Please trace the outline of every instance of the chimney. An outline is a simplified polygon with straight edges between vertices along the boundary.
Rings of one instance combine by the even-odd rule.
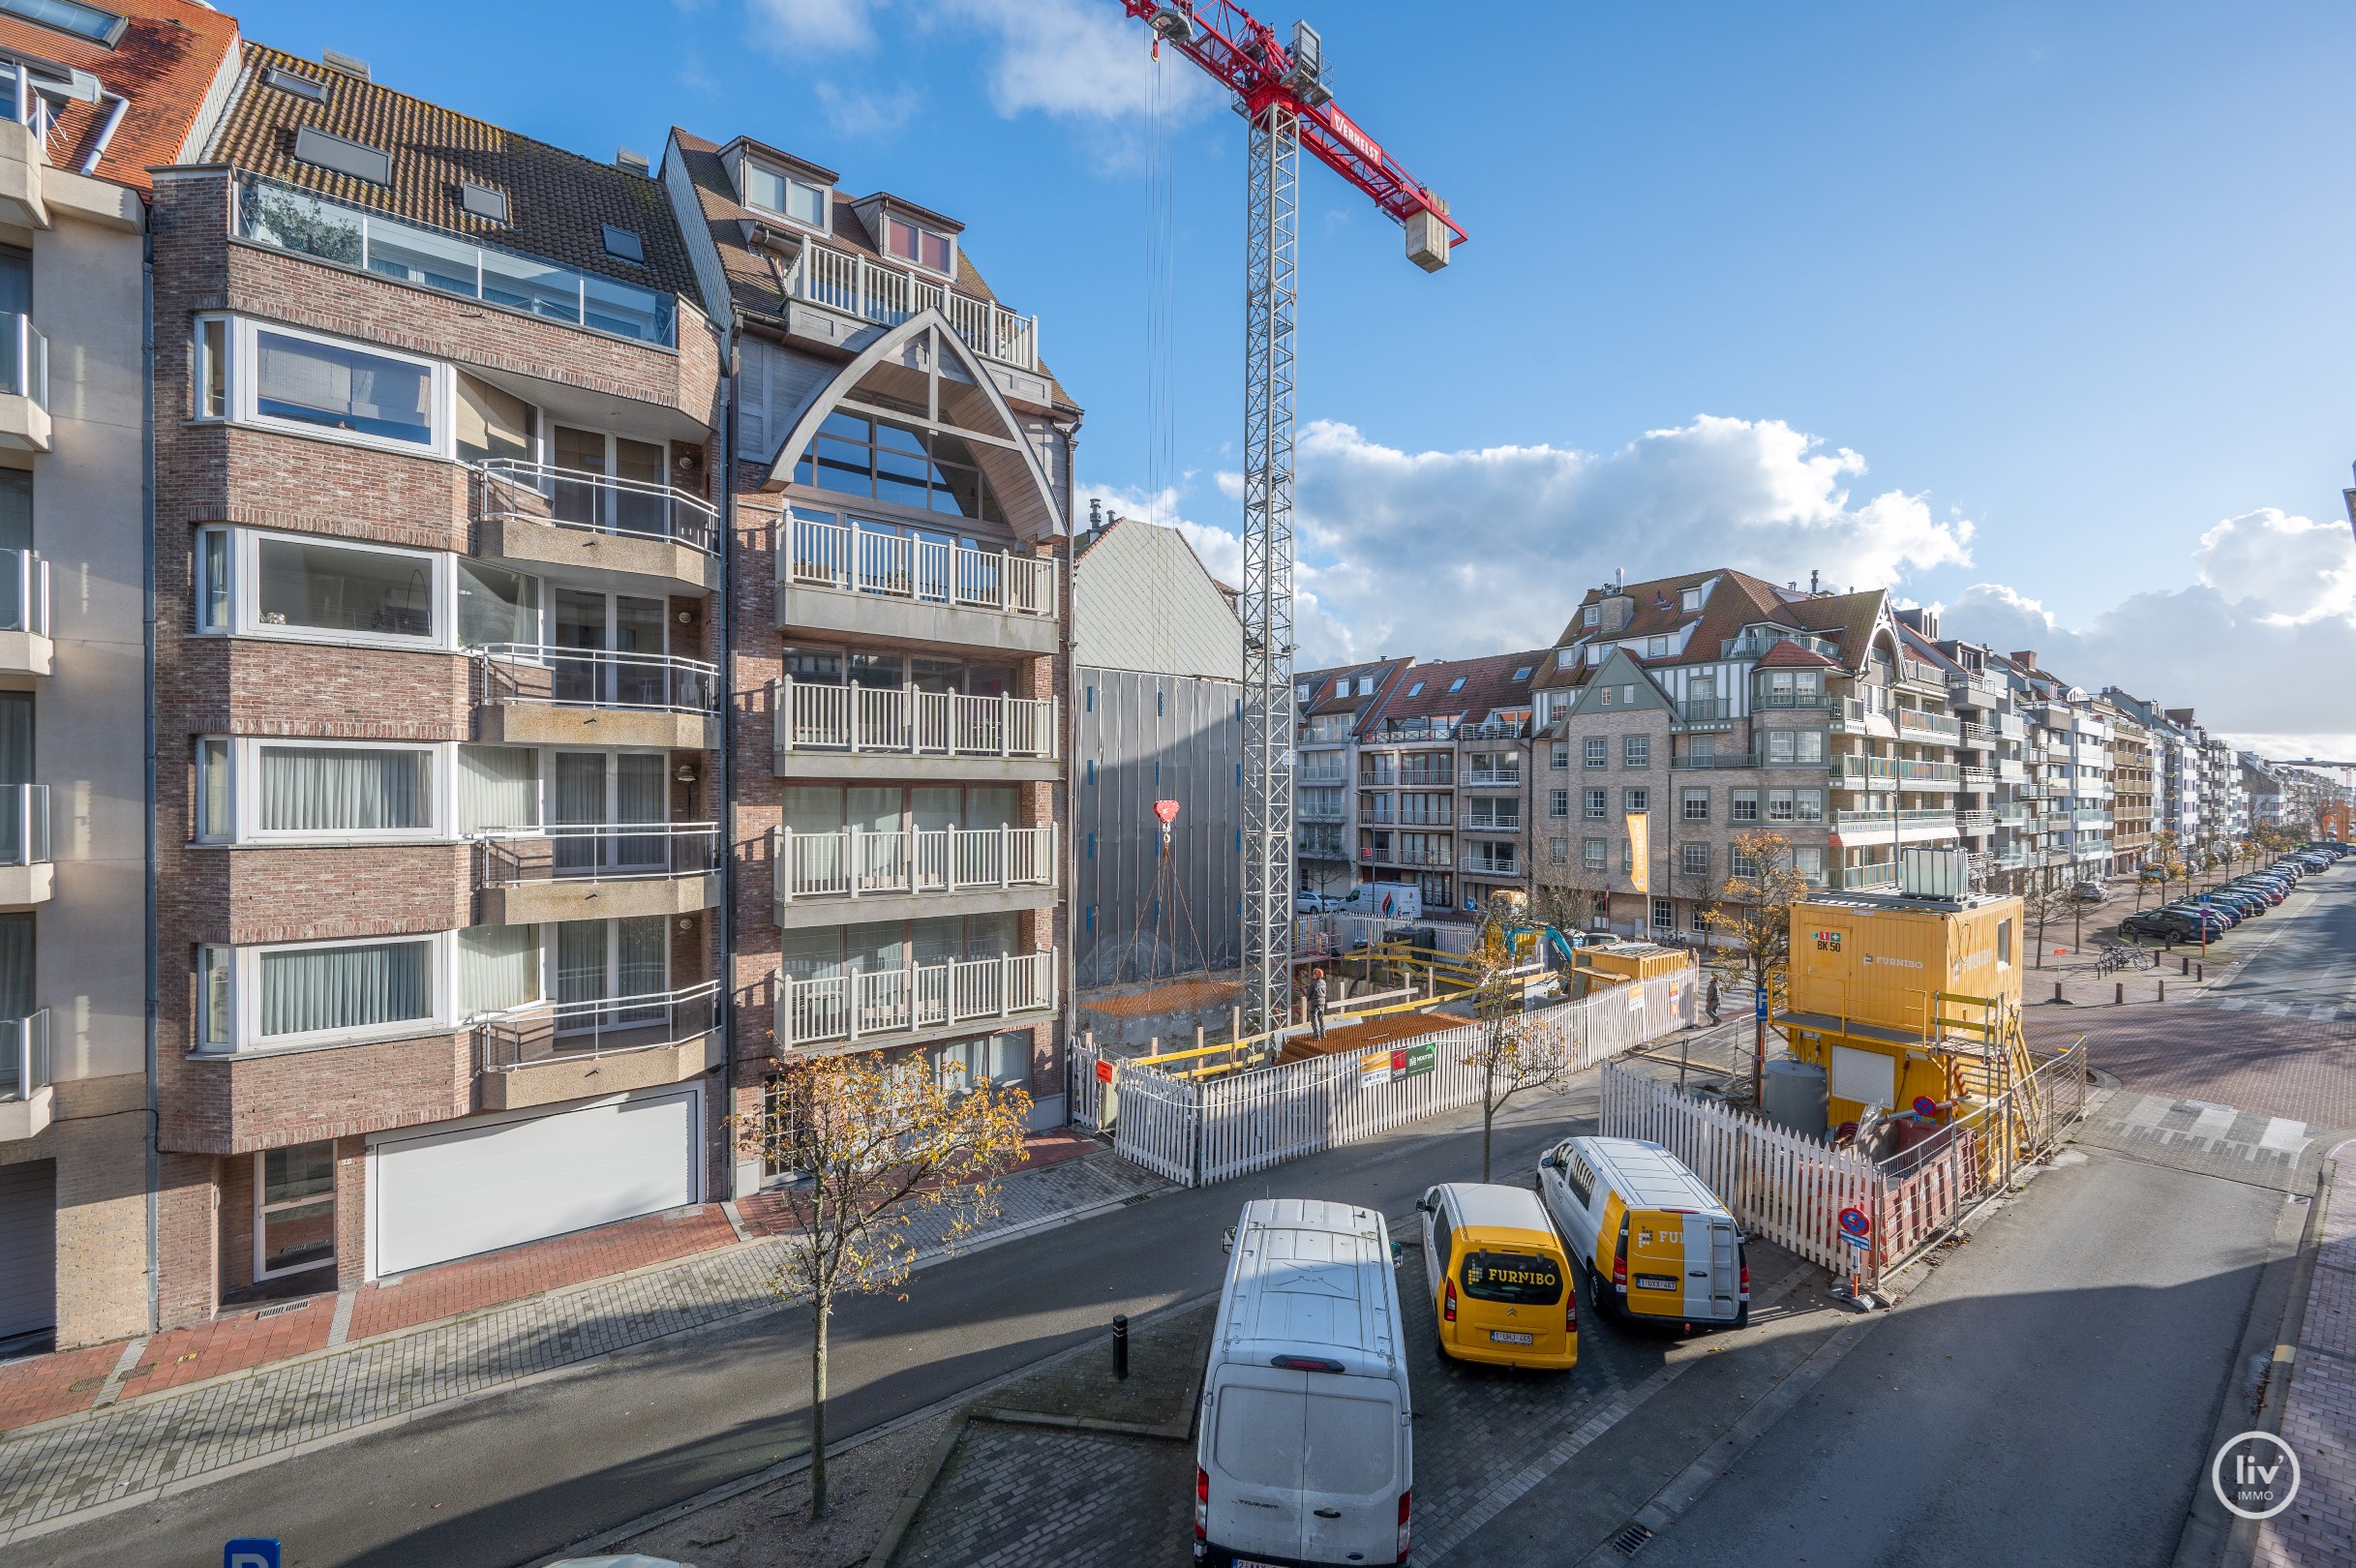
[[[615,165],[619,168],[645,176],[651,176],[651,166],[649,156],[622,145],[616,150]]]
[[[371,70],[366,61],[337,51],[321,49],[320,63],[330,69],[366,80],[371,80]]]
[[[1812,568],[1810,579],[1810,591],[1812,595],[1819,591],[1820,571]]]
[[[2033,671],[2039,668],[2037,651],[2031,650],[2015,650],[2009,655],[2012,660],[2025,668]]]

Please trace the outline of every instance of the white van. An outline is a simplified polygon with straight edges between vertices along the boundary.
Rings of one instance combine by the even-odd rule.
[[[1196,1480],[1194,1561],[1217,1568],[1250,1568],[1254,1564],[1401,1564],[1408,1555],[1411,1466],[1408,1389],[1391,1242],[1381,1214],[1369,1208],[1314,1198],[1248,1202],[1231,1238],[1230,1260],[1204,1375]]]
[[[1420,889],[1416,884],[1393,882],[1367,882],[1355,884],[1337,907],[1337,912],[1392,921],[1420,920],[1423,913]]]
[[[1599,1312],[1694,1326],[1745,1326],[1749,1317],[1749,1274],[1744,1241],[1730,1211],[1700,1178],[1660,1144],[1616,1137],[1574,1137],[1561,1142],[1540,1160],[1538,1194],[1569,1247],[1572,1264],[1586,1273],[1592,1300]]]

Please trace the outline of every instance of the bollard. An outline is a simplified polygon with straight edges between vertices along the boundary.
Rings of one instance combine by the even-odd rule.
[[[1112,1320],[1112,1348],[1114,1375],[1120,1379],[1126,1379],[1129,1374],[1129,1334],[1128,1319],[1125,1314],[1116,1314]]]
[[[2158,980],[2158,1000],[2164,1003],[2165,999],[2165,985],[2164,979]]]
[[[2205,982],[2205,963],[2196,966],[2195,979],[2197,980]]]
[[[2115,982],[2115,1005],[2124,1005],[2124,981]]]
[[[2190,954],[2180,955],[2181,975],[2190,976],[2191,960]]]
[[[2053,1000],[2056,1004],[2063,1002],[2063,982],[2057,980],[2054,983],[2054,991]]]

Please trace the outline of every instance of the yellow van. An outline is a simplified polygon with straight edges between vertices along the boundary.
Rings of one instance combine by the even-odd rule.
[[[1744,1244],[1730,1212],[1702,1180],[1659,1144],[1624,1138],[1582,1137],[1565,1140],[1541,1160],[1537,1187],[1545,1208],[1586,1274],[1596,1306],[1638,1317],[1696,1326],[1743,1327],[1749,1312],[1749,1277]]]
[[[1431,1188],[1416,1205],[1423,1217],[1423,1243],[1441,1349],[1459,1360],[1535,1369],[1563,1370],[1577,1365],[1577,1296],[1566,1252],[1536,1195],[1527,1189],[1485,1184],[1443,1184]]]

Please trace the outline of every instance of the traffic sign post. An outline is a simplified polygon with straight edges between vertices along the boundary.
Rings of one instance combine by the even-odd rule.
[[[224,1549],[223,1568],[281,1568],[282,1556],[281,1542],[275,1538],[240,1538],[227,1542]]]
[[[1767,1018],[1767,998],[1764,988],[1755,989],[1754,1004],[1754,1018],[1762,1023]]]
[[[1871,1219],[1860,1209],[1853,1206],[1842,1209],[1837,1217],[1840,1238],[1849,1246],[1851,1266],[1847,1294],[1848,1299],[1863,1307],[1867,1302],[1862,1283],[1862,1275],[1868,1263],[1873,1228]]]

